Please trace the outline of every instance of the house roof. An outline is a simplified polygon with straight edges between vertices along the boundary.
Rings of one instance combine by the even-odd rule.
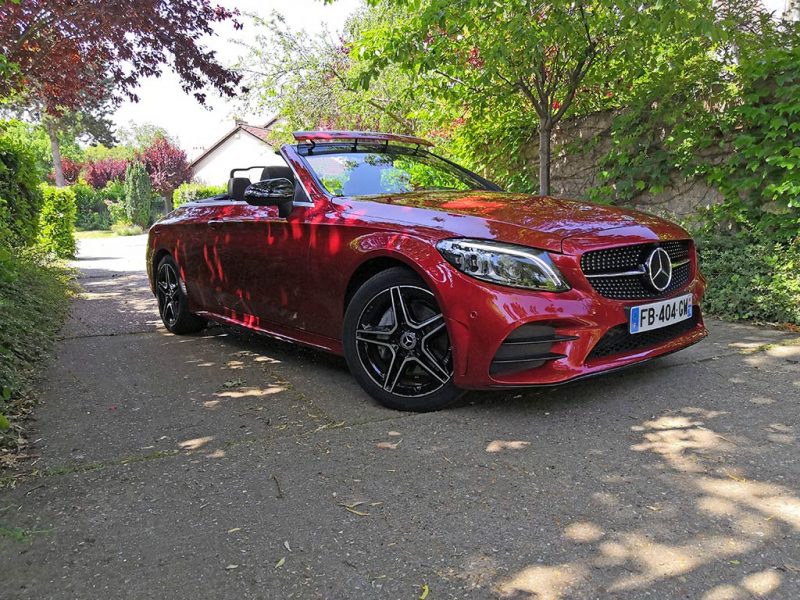
[[[251,125],[241,121],[237,121],[235,127],[209,147],[190,163],[190,168],[193,169],[202,161],[220,146],[237,133],[241,131],[248,133],[262,142],[271,146],[268,141],[269,132],[278,120],[278,117],[273,117],[263,126]]]

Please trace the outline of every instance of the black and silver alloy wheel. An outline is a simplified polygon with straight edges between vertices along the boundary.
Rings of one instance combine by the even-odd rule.
[[[444,318],[433,295],[413,273],[401,268],[394,268],[379,274],[365,284],[352,299],[346,315],[344,336],[346,356],[351,370],[362,385],[371,395],[387,406],[407,410],[435,410],[448,404],[460,394],[452,383],[453,371],[452,351]]]
[[[164,323],[168,328],[174,326],[179,317],[181,298],[181,291],[178,275],[174,267],[170,262],[164,261],[159,268],[157,276],[157,296],[160,314]]]
[[[180,278],[177,265],[172,257],[167,256],[159,263],[156,275],[156,294],[158,303],[159,313],[165,326],[170,332],[178,334],[193,333],[199,331],[205,327],[206,321],[188,311],[188,300],[185,288]]]

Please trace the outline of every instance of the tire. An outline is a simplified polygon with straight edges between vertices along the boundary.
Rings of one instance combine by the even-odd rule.
[[[184,284],[179,275],[179,269],[172,256],[166,256],[159,262],[156,272],[156,293],[159,311],[163,324],[171,333],[180,335],[195,333],[203,329],[207,325],[205,320],[189,312],[188,305],[188,298]]]
[[[453,384],[452,354],[445,320],[432,293],[418,276],[407,268],[395,267],[378,273],[361,286],[354,295],[346,310],[344,322],[343,341],[346,361],[352,374],[365,391],[384,406],[397,410],[421,412],[439,410],[454,402],[463,392]]]

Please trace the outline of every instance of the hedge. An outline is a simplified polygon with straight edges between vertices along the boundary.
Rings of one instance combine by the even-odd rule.
[[[225,194],[227,189],[224,185],[216,186],[197,183],[184,183],[177,188],[173,194],[173,207],[176,208],[181,205],[195,200],[213,197],[219,195]]]
[[[10,126],[15,122],[0,122],[0,245],[11,246],[23,246],[32,244],[37,236],[39,211],[42,203],[42,197],[38,186],[42,176],[37,166],[37,160],[32,148],[26,141],[14,133],[14,129]]]
[[[45,252],[53,254],[60,258],[69,258],[74,257],[76,249],[74,234],[74,227],[77,211],[74,191],[69,188],[59,188],[43,183],[40,187],[42,192],[43,202],[39,220],[39,235],[38,244]]]

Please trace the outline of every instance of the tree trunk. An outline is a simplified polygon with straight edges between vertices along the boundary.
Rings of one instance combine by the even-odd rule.
[[[66,187],[66,182],[65,177],[63,172],[62,161],[56,125],[53,120],[48,118],[46,121],[46,126],[51,145],[55,179],[55,185],[58,187]]]
[[[171,193],[164,195],[164,200],[165,214],[169,213],[173,210],[173,206],[172,193]]]
[[[539,130],[539,193],[544,196],[550,194],[550,164],[551,154],[550,150],[551,134],[552,128],[541,123]]]

